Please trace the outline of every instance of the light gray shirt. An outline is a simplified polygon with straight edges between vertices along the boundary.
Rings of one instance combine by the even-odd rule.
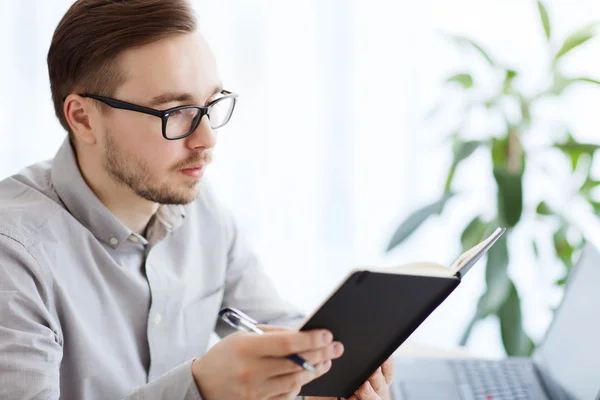
[[[226,334],[225,326],[216,323],[218,310],[224,306],[235,306],[263,323],[292,325],[302,317],[292,306],[281,299],[241,236],[230,214],[222,208],[205,182],[201,182],[201,195],[187,206],[163,205],[151,220],[144,238],[134,233],[120,222],[97,198],[82,178],[71,143],[66,139],[54,159],[30,167],[0,183],[0,398],[5,399],[165,399],[201,399],[190,370],[192,361],[205,353],[211,333]]]

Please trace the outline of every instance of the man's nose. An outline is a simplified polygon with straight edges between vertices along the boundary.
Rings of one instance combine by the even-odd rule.
[[[200,148],[209,149],[213,148],[216,144],[216,135],[212,128],[210,127],[210,123],[208,115],[204,115],[201,119],[198,125],[194,131],[186,138],[188,147],[195,150]]]

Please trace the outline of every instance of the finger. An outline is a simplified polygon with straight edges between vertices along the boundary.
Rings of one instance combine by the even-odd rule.
[[[328,330],[314,330],[305,332],[289,332],[285,331],[269,332],[262,335],[253,335],[246,343],[246,350],[248,354],[252,354],[269,357],[280,357],[319,349],[328,345],[333,341],[333,335]]]
[[[356,392],[350,399],[353,400],[381,400],[380,396],[376,393],[369,382],[369,380],[359,387],[359,388]]]
[[[264,377],[274,377],[300,372],[304,370],[304,368],[296,363],[284,357],[270,357],[261,359],[258,367],[262,372]]]
[[[391,384],[393,380],[394,368],[394,361],[393,356],[387,359],[383,364],[381,368],[382,370],[383,375],[387,384],[389,385]]]
[[[370,378],[369,376],[368,382],[376,393],[382,396],[387,390],[388,385],[386,381],[382,372],[381,366]]]
[[[322,362],[339,358],[343,355],[344,351],[344,347],[342,343],[336,341],[323,348],[316,350],[300,353],[299,356],[308,361],[314,364],[322,363]]]
[[[300,392],[301,387],[313,380],[321,376],[330,370],[331,366],[331,361],[327,361],[316,366],[318,371],[315,373],[304,370],[300,372],[285,375],[267,379],[263,386],[265,393],[271,396],[276,396],[287,395]]]
[[[300,391],[298,389],[298,392],[292,392],[287,394],[283,394],[279,395],[269,398],[269,400],[295,400],[298,396]]]
[[[270,357],[262,360],[260,367],[268,376],[279,376],[302,371],[303,367],[292,361],[286,358],[280,357]],[[319,350],[302,353],[298,355],[313,365],[317,365],[329,360],[338,359],[343,353],[343,346],[340,342],[335,342]]]

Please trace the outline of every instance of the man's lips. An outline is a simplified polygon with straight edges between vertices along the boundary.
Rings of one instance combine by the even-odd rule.
[[[206,165],[201,165],[197,166],[193,166],[182,169],[180,171],[184,174],[193,178],[201,178],[204,172],[205,166]]]

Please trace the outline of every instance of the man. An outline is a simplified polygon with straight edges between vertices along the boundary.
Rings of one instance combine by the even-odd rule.
[[[230,215],[223,210],[202,178],[216,142],[216,130],[228,122],[234,108],[236,95],[223,89],[218,77],[214,57],[197,28],[193,12],[185,0],[79,0],[68,10],[55,31],[47,59],[55,113],[69,135],[52,161],[35,165],[0,183],[0,398],[91,399],[143,398],[148,399],[286,399],[296,397],[302,385],[327,372],[333,359],[341,357],[344,348],[326,331],[296,332],[272,326],[264,335],[233,333],[206,352],[209,336],[214,330],[223,337],[229,332],[217,322],[217,311],[223,306],[238,307],[264,324],[285,326],[297,323],[301,315],[280,299],[238,231]],[[392,370],[387,362],[354,394],[357,399],[388,399]],[[284,357],[296,352],[317,366],[317,373],[304,370]]]

